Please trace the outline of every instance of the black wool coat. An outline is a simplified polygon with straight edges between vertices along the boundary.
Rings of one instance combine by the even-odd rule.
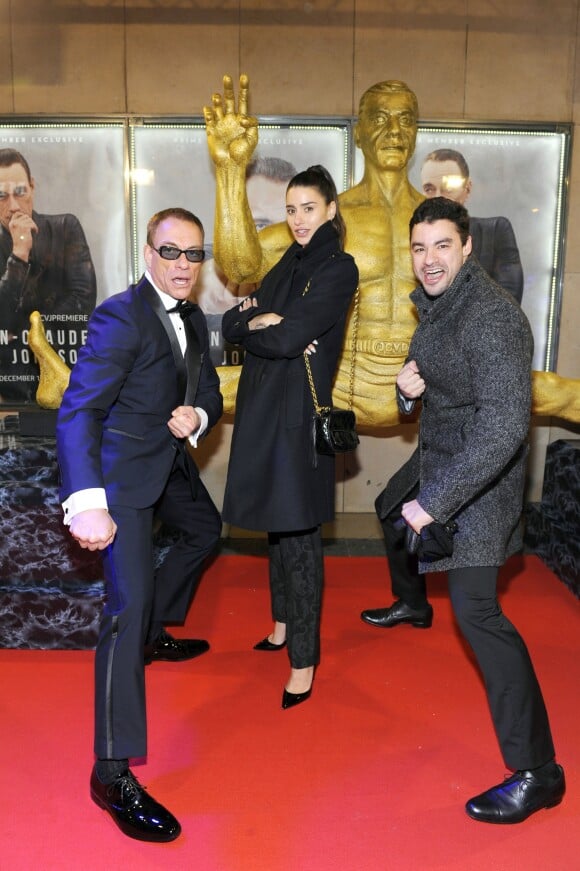
[[[450,287],[439,297],[430,299],[420,286],[410,295],[418,310],[420,322],[410,344],[408,360],[414,359],[427,385],[422,399],[418,450],[390,481],[375,503],[379,517],[386,517],[419,484],[418,503],[437,521],[455,520],[458,526],[452,557],[420,565],[420,571],[443,571],[458,567],[500,565],[521,546],[520,524],[528,447],[527,442],[531,405],[531,371],[533,340],[528,320],[511,295],[496,284],[473,258],[468,258]],[[409,412],[413,403],[400,400],[401,409]]]
[[[316,469],[312,463],[311,430],[313,402],[308,383],[303,354],[308,344],[318,339],[317,352],[310,357],[319,403],[329,405],[348,312],[358,281],[358,270],[352,257],[340,250],[338,236],[331,222],[320,227],[306,246],[293,243],[253,295],[259,306],[240,313],[237,305],[223,316],[222,329],[226,341],[244,346],[245,356],[237,394],[235,420],[222,515],[226,522],[248,529],[273,532],[288,532],[309,529],[334,518],[334,457],[318,456]],[[263,312],[274,312],[284,317],[280,324],[250,332],[247,321]],[[303,291],[310,280],[307,294]]]

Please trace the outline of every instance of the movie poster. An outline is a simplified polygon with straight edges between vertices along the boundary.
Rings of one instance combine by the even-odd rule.
[[[222,313],[255,288],[237,285],[221,273],[212,255],[215,190],[214,174],[202,119],[162,121],[155,119],[19,122],[0,118],[0,404],[6,409],[34,403],[40,370],[27,344],[30,312],[40,311],[47,338],[65,363],[72,368],[86,336],[87,319],[97,303],[141,277],[147,220],[157,210],[178,204],[199,215],[206,229],[206,256],[198,289],[198,301],[207,318],[215,365],[240,364],[240,348],[225,346],[220,332]],[[431,196],[438,179],[463,185],[464,202],[475,223],[495,231],[510,259],[510,280],[532,325],[535,341],[534,369],[555,369],[562,286],[570,125],[491,125],[420,123],[416,150],[408,169],[413,186]],[[268,118],[259,120],[259,142],[245,183],[257,230],[285,219],[285,188],[290,177],[315,162],[326,165],[341,192],[362,178],[362,153],[352,145],[353,119],[300,119]],[[493,254],[490,241],[482,238],[481,257]]]
[[[39,376],[38,365],[28,345],[31,311],[39,310],[48,340],[65,363],[71,368],[86,337],[87,321],[96,304],[104,298],[125,288],[129,280],[128,212],[126,205],[125,182],[126,125],[124,121],[99,123],[50,121],[45,123],[0,124],[0,402],[4,409],[34,403]]]

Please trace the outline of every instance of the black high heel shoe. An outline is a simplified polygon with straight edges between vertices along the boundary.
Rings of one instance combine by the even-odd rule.
[[[268,640],[270,639],[266,636],[263,640],[254,645],[254,650],[265,651],[276,651],[281,650],[285,647],[287,642],[285,641],[280,644],[276,644]]]
[[[282,700],[282,708],[287,709],[295,706],[309,699],[312,691],[312,685],[307,691],[300,693],[291,693],[284,688]]]

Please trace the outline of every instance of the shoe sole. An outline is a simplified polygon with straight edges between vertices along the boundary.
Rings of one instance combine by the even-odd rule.
[[[489,819],[472,814],[466,806],[466,812],[469,817],[475,821],[480,822],[498,825],[505,825],[518,824],[526,820],[535,813],[544,810],[550,809],[559,805],[562,801],[564,796],[563,795],[556,799],[531,811],[523,817],[519,817],[516,819]]]
[[[383,629],[390,629],[395,628],[400,625],[408,625],[414,628],[424,629],[428,629],[432,627],[432,621],[422,621],[402,620],[386,625],[374,622],[361,617],[362,621],[369,625]]]
[[[277,645],[270,647],[261,647],[256,645],[251,649],[261,652],[278,652],[282,650],[286,647],[285,641],[283,644]]]
[[[186,657],[178,658],[172,658],[160,655],[151,656],[144,659],[144,664],[147,665],[151,664],[153,662],[158,662],[162,661],[167,662],[184,662],[198,657],[208,652],[209,652],[209,648],[206,650],[204,650]]]

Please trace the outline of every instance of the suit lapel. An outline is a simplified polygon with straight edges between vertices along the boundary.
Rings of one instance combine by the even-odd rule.
[[[187,371],[187,385],[184,404],[193,406],[199,381],[201,369],[201,351],[198,337],[192,320],[193,313],[184,320],[184,324],[187,341],[185,360]]]
[[[146,279],[142,279],[142,281],[138,284],[137,289],[142,295],[157,315],[167,335],[170,342],[176,368],[179,395],[185,397],[187,388],[188,376],[186,365],[175,330],[158,294]]]

